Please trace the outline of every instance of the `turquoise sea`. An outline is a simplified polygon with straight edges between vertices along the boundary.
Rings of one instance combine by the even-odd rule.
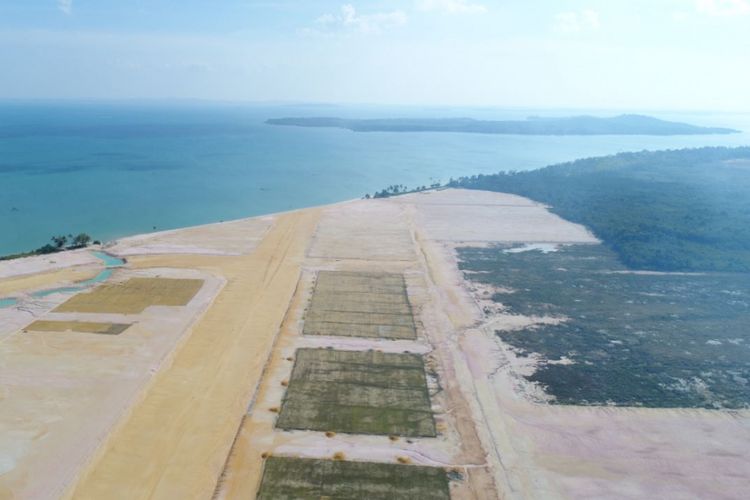
[[[391,117],[459,117],[517,119],[531,115],[616,114],[608,111],[451,108],[424,108],[317,105],[260,105],[217,103],[110,103],[0,102],[0,255],[28,250],[44,245],[53,234],[87,232],[96,239],[107,240],[132,234],[238,218],[357,198],[392,184],[421,185],[466,175],[538,168],[558,162],[625,151],[722,145],[750,145],[750,133],[721,136],[589,136],[571,137],[511,136],[449,133],[356,133],[344,130],[265,126],[265,119],[292,116]],[[750,114],[647,113],[654,116],[709,126],[727,126],[750,132]]]

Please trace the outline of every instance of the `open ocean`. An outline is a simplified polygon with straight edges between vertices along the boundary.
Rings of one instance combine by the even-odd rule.
[[[619,114],[599,111],[448,108],[393,108],[368,106],[264,105],[201,103],[42,103],[0,102],[0,255],[29,250],[45,244],[53,234],[87,232],[96,239],[108,240],[127,235],[240,218],[357,198],[396,183],[411,187],[471,174],[533,169],[564,161],[625,151],[725,145],[729,146],[750,145],[750,115],[697,113],[643,113],[661,118],[683,121],[698,125],[731,127],[745,131],[734,135],[657,137],[645,136],[521,136],[448,133],[356,133],[345,130],[269,126],[262,123],[267,119],[287,116],[396,117],[470,117],[484,119],[521,119],[530,115]]]

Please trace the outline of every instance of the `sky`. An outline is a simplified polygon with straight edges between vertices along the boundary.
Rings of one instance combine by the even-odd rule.
[[[405,0],[345,1],[161,0],[0,0],[0,99],[204,99],[228,101],[263,101],[597,109],[750,111],[750,0]]]

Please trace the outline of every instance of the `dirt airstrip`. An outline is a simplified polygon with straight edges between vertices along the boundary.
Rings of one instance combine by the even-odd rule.
[[[746,412],[569,407],[536,403],[533,389],[519,380],[527,366],[500,342],[493,329],[550,320],[509,316],[483,307],[481,292],[465,281],[457,268],[454,250],[459,245],[484,245],[495,242],[550,243],[597,243],[583,227],[564,221],[536,203],[516,196],[472,191],[444,190],[381,200],[363,200],[265,217],[126,238],[107,249],[129,258],[102,287],[115,286],[136,278],[200,281],[195,294],[176,302],[117,312],[55,310],[73,295],[61,293],[0,310],[0,498],[161,498],[166,499],[255,498],[267,456],[382,463],[425,466],[449,473],[451,498],[743,498],[750,484],[750,418]],[[419,354],[423,360],[436,437],[412,437],[279,429],[276,424],[292,374],[298,348]],[[0,264],[0,294],[27,297],[34,291],[81,281],[97,273],[97,260],[82,251]],[[329,271],[394,276],[384,281],[386,288],[398,282],[408,302],[383,294],[374,302],[356,295],[340,302],[331,289],[314,303],[315,280]],[[363,332],[388,332],[387,323],[408,325],[402,336],[341,336],[342,327],[305,335],[305,317],[317,307],[319,322],[375,322]],[[108,325],[130,325],[115,334],[106,334]],[[43,321],[41,331],[23,331],[35,321]]]

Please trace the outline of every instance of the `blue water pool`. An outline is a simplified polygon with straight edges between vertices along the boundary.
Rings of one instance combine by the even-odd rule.
[[[98,251],[93,251],[92,254],[104,262],[107,267],[93,278],[80,282],[74,286],[62,287],[46,290],[39,291],[32,294],[33,297],[41,298],[58,293],[72,293],[82,290],[91,285],[107,280],[113,274],[113,268],[124,265],[124,260],[113,256],[104,252]],[[0,301],[0,307],[2,307],[2,301]]]
[[[57,293],[70,293],[78,291],[83,289],[85,287],[79,286],[72,286],[68,287],[63,287],[45,290],[40,291],[32,293],[32,297],[40,298],[48,296]]]
[[[118,267],[124,265],[125,261],[124,260],[109,254],[105,252],[99,251],[93,251],[92,254],[96,257],[103,261],[106,267]]]
[[[16,305],[17,303],[17,299],[15,298],[0,298],[0,308],[10,307]]]

